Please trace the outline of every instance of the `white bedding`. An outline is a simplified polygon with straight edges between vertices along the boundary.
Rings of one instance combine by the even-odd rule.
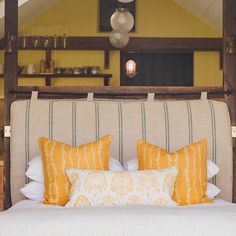
[[[59,236],[63,235],[89,236],[93,235],[100,236],[133,236],[146,235],[150,236],[154,235],[167,236],[189,235],[194,236],[232,236],[236,235],[236,204],[229,203],[222,200],[218,200],[213,204],[207,204],[195,205],[184,207],[167,207],[145,206],[109,207],[85,208],[68,208],[43,205],[33,201],[27,200],[18,203],[8,210],[0,214],[0,235],[7,236],[21,235],[24,236]]]
[[[31,200],[24,200],[20,201],[11,207],[8,211],[19,209],[36,208],[63,208],[63,207],[51,205],[40,204],[40,202]],[[212,204],[204,204],[198,205],[184,206],[188,208],[193,208],[195,207],[200,208],[204,208],[210,206],[229,206],[233,206],[236,204],[233,204],[222,199],[215,199],[214,203]]]

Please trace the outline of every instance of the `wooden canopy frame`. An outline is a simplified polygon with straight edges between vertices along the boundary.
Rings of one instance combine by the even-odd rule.
[[[223,55],[224,87],[220,88],[198,87],[18,87],[17,82],[18,50],[18,18],[18,0],[5,0],[5,41],[3,45],[6,51],[5,56],[4,91],[5,96],[4,111],[4,126],[10,126],[10,106],[13,101],[20,98],[29,98],[32,91],[37,90],[41,98],[73,98],[82,97],[89,92],[93,92],[97,97],[112,97],[139,98],[145,96],[149,92],[155,93],[156,97],[179,98],[194,98],[200,95],[201,91],[208,91],[211,98],[220,98],[225,100],[229,107],[231,115],[232,126],[236,126],[236,55],[228,47],[233,45],[228,44],[230,36],[236,35],[236,25],[235,21],[236,15],[236,0],[224,0],[224,39],[200,39],[160,38],[132,39],[130,46],[125,50],[133,50],[136,48],[147,51],[151,50],[172,51],[181,51],[185,50],[192,51],[200,50],[209,51],[219,51]],[[10,176],[10,142],[9,138],[4,138],[4,155],[5,179],[4,186],[5,192],[4,209],[8,209],[11,205]],[[234,156],[234,177],[233,201],[236,202],[236,139],[233,140]],[[108,38],[97,38],[98,42],[103,41],[105,51],[114,49],[108,43]],[[85,44],[85,49],[90,47],[102,49],[96,45],[93,45],[95,41],[90,38],[91,44]],[[81,41],[81,38],[76,39]],[[84,40],[83,42],[89,42]]]

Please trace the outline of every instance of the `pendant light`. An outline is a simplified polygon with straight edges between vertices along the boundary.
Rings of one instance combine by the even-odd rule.
[[[114,47],[118,48],[122,48],[126,46],[129,42],[129,37],[127,33],[122,33],[118,31],[112,31],[109,38],[110,42]]]
[[[122,3],[126,3],[133,2],[135,0],[117,0]]]
[[[112,29],[115,31],[118,31],[122,33],[127,33],[132,30],[132,29],[134,25],[134,18],[132,14],[127,10],[129,9],[123,8],[118,8],[113,14],[111,17],[110,21]]]

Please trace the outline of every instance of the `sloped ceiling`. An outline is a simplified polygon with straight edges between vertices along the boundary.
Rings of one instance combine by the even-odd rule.
[[[223,23],[223,0],[173,0],[178,4],[196,16],[210,25],[214,27],[221,32]],[[55,4],[58,0],[18,0],[19,10],[19,24],[21,24],[33,17],[41,13],[49,8]],[[4,34],[4,0],[0,0],[0,38],[2,38]]]
[[[174,0],[175,2],[181,6],[186,9],[194,15],[198,17],[210,25],[214,27],[219,31],[222,32],[223,18],[223,0]]]
[[[18,0],[19,12],[19,24],[21,24],[30,19],[34,16],[38,15],[42,12],[46,10],[55,4],[58,0]],[[4,35],[4,16],[5,2],[4,0],[0,0],[0,37],[1,39]]]

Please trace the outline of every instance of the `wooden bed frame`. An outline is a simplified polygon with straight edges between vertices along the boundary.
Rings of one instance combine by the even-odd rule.
[[[18,0],[5,0],[5,44],[4,48],[6,49],[5,58],[4,91],[5,96],[4,113],[4,126],[10,126],[10,107],[12,102],[17,99],[21,99],[30,98],[31,91],[39,91],[39,98],[55,98],[59,99],[68,98],[77,98],[86,97],[88,92],[93,92],[95,97],[118,98],[141,98],[145,97],[147,93],[155,93],[156,98],[180,99],[188,99],[199,98],[201,91],[207,91],[210,98],[223,100],[228,104],[231,115],[232,126],[236,126],[236,53],[230,53],[228,46],[228,36],[236,36],[236,25],[235,21],[236,15],[236,0],[224,0],[224,36],[223,41],[218,39],[184,39],[172,38],[159,40],[158,38],[146,39],[141,39],[145,41],[143,50],[179,51],[190,50],[220,51],[223,56],[224,87],[220,88],[210,87],[108,87],[19,87],[17,84],[18,46]],[[4,138],[4,151],[5,181],[4,185],[5,189],[4,209],[11,207],[10,176],[10,138]],[[236,139],[233,140],[234,154],[234,174],[233,201],[236,202]],[[138,47],[140,40],[136,39],[132,47]],[[10,43],[13,51],[9,50]],[[101,50],[107,50],[107,48],[101,48]],[[103,37],[103,40],[109,41]],[[234,43],[236,44],[236,39]],[[234,49],[236,50],[236,45]]]

